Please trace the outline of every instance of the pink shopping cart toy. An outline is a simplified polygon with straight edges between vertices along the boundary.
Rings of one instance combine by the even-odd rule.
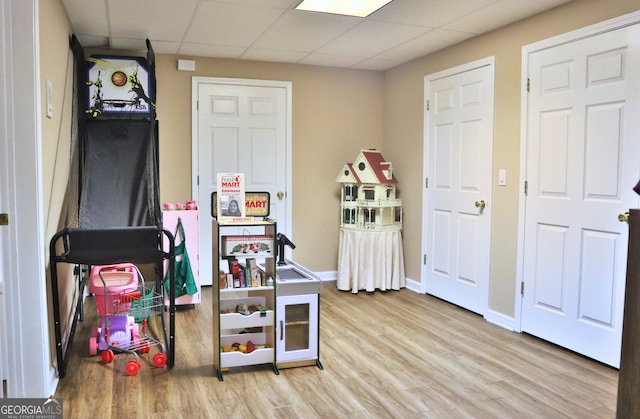
[[[138,271],[133,264],[127,263],[121,264],[96,266],[92,267],[89,284],[89,291],[94,294],[99,315],[106,316],[117,314],[122,311],[127,312],[132,301],[140,297],[135,292],[138,287]]]
[[[147,322],[146,317],[157,307],[162,308],[162,296],[153,294],[150,299],[144,285],[144,279],[135,265],[128,263],[123,264],[96,266],[92,268],[89,283],[89,291],[94,294],[98,313],[101,317],[100,325],[92,327],[89,349],[90,355],[96,355],[100,350],[102,359],[105,364],[111,363],[114,359],[114,352],[127,353],[135,357],[127,363],[125,371],[128,375],[135,375],[140,367],[138,353],[148,353],[152,346],[159,345],[161,351],[153,356],[153,364],[160,369],[166,364],[167,357],[164,351],[164,346],[158,341],[147,334]],[[142,334],[132,312],[140,314],[142,324]],[[139,306],[136,310],[132,310],[132,303],[137,301]]]

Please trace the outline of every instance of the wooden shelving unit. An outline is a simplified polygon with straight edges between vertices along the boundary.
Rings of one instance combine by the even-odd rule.
[[[276,221],[270,220],[223,223],[214,218],[212,222],[212,241],[213,245],[212,264],[214,276],[213,281],[213,330],[214,366],[219,380],[223,381],[223,371],[236,367],[266,364],[271,364],[275,373],[280,374],[276,365],[275,333],[276,285]],[[266,276],[273,279],[272,285],[253,287],[233,288],[221,287],[219,271],[227,269],[221,265],[226,257],[221,250],[222,239],[228,232],[235,233],[239,229],[262,230],[262,235],[270,238],[272,252],[266,255],[262,254],[258,256],[250,253],[233,255],[241,262],[249,258],[264,259],[263,265]],[[257,348],[250,353],[244,353],[240,351],[223,351],[223,347],[238,344],[246,346],[250,340]],[[235,308],[242,304],[247,307],[258,306],[263,308],[248,314],[235,312]]]

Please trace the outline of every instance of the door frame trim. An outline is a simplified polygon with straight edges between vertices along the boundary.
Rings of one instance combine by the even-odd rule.
[[[286,154],[285,158],[286,164],[285,178],[286,196],[285,208],[287,213],[286,220],[282,221],[278,220],[278,223],[284,222],[285,230],[289,236],[293,236],[292,223],[292,203],[293,199],[292,176],[292,93],[293,82],[289,81],[266,80],[235,78],[192,76],[192,142],[191,146],[192,154],[192,182],[191,191],[192,197],[197,196],[199,167],[198,166],[198,147],[199,143],[198,120],[198,93],[200,84],[212,84],[241,85],[257,87],[275,87],[284,88],[286,92],[286,115],[285,148]],[[287,247],[284,252],[292,252]]]
[[[58,383],[54,362],[55,352],[50,333],[49,302],[45,260],[47,260],[43,208],[42,161],[41,78],[39,52],[39,3],[35,0],[12,2],[4,0],[0,3],[0,21],[12,24],[1,27],[4,56],[0,63],[6,77],[2,87],[9,105],[0,118],[0,131],[7,136],[1,139],[3,151],[8,151],[0,167],[0,175],[2,179],[2,211],[9,214],[9,225],[3,227],[0,273],[4,278],[4,295],[5,335],[11,337],[6,343],[6,362],[7,396],[13,398],[36,397],[48,397],[54,393]],[[17,191],[21,193],[20,200],[16,201]],[[18,92],[28,92],[21,96]]]
[[[489,56],[484,58],[453,67],[434,73],[425,76],[423,83],[423,148],[423,179],[427,180],[429,169],[428,163],[429,121],[429,112],[427,109],[427,102],[429,98],[429,83],[436,80],[487,66],[493,67],[494,77],[494,90],[495,88],[495,56]],[[426,254],[428,235],[428,223],[426,211],[428,204],[429,189],[424,186],[422,197],[422,232],[421,249],[423,257],[423,263],[421,264],[420,283],[420,293],[427,294],[427,265],[424,260]],[[488,293],[486,297],[487,304],[485,317],[489,311],[488,303],[489,299]],[[489,193],[492,200],[493,185],[491,181]],[[494,138],[491,139],[493,144]]]
[[[518,211],[517,252],[517,259],[515,285],[514,331],[522,333],[522,303],[523,297],[520,292],[523,280],[524,270],[524,237],[526,213],[526,196],[524,192],[524,186],[527,170],[526,164],[527,154],[527,128],[529,112],[529,99],[526,89],[528,75],[529,55],[539,51],[556,47],[636,24],[640,24],[640,11],[634,12],[611,19],[523,46],[522,51],[521,80],[522,87],[521,104],[520,137],[520,174]]]

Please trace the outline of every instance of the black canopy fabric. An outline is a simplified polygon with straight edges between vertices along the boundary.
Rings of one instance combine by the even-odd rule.
[[[79,210],[79,227],[83,229],[97,229],[113,227],[150,226],[159,224],[158,213],[160,209],[153,172],[155,156],[154,137],[154,130],[147,120],[119,120],[97,120],[87,121],[87,134],[84,139],[84,169],[82,191]]]

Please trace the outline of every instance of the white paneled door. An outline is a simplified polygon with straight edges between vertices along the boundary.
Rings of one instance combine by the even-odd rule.
[[[246,191],[269,192],[271,197],[270,218],[277,220],[279,232],[290,235],[290,175],[289,168],[291,121],[291,83],[253,80],[223,79],[204,79],[194,81],[194,96],[198,95],[197,122],[194,126],[197,131],[197,152],[193,159],[197,162],[197,194],[200,216],[200,273],[203,286],[212,284],[211,259],[211,194],[216,190],[217,172],[241,172],[245,174]],[[239,230],[238,234],[247,233]]]
[[[625,282],[628,226],[618,220],[618,215],[638,206],[638,197],[632,190],[640,175],[640,24],[627,27],[528,53],[529,92],[526,131],[526,182],[522,274],[524,288],[521,310],[521,330],[615,367],[619,366]]]
[[[425,117],[426,136],[425,143],[426,156],[425,205],[426,211],[423,217],[424,232],[425,262],[423,287],[425,292],[477,313],[486,314],[488,302],[491,216],[491,178],[492,168],[494,72],[493,59],[489,58],[425,78],[425,95],[428,99]]]

